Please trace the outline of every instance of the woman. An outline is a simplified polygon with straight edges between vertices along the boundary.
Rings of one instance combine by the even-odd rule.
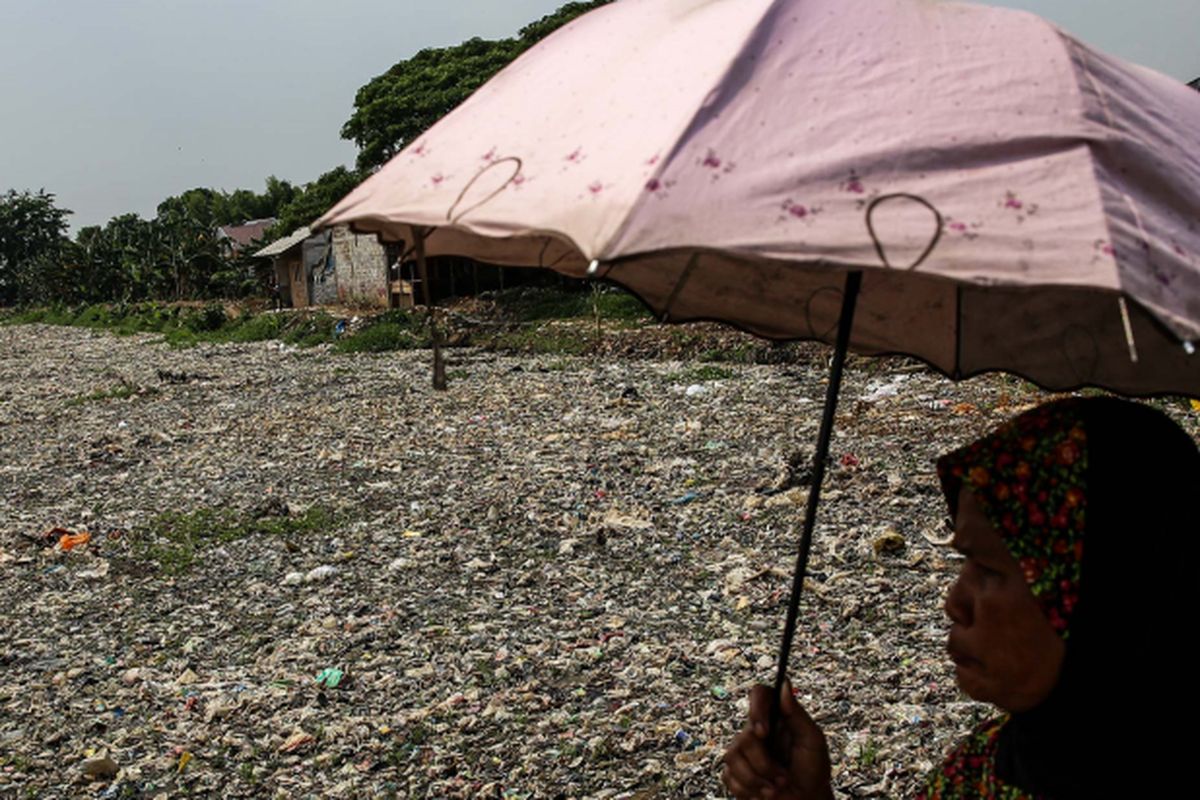
[[[947,647],[960,688],[973,699],[994,704],[1004,712],[969,734],[930,775],[918,799],[1185,797],[1195,790],[1179,770],[1194,750],[1188,712],[1195,707],[1185,632],[1194,631],[1191,587],[1185,582],[1195,567],[1197,495],[1200,491],[1200,454],[1191,438],[1163,414],[1145,405],[1109,398],[1071,399],[1048,403],[1022,415],[977,442],[941,457],[937,470],[955,525],[954,545],[966,558],[944,605],[951,624]],[[823,733],[787,688],[782,697],[781,742],[766,742],[771,690],[760,685],[751,694],[750,723],[726,752],[724,782],[736,798],[832,798],[830,762]],[[1182,722],[1190,728],[1172,733],[1170,724]]]

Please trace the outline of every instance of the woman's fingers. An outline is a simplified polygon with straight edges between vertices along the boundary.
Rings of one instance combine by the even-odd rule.
[[[743,731],[735,740],[734,745],[754,773],[769,782],[776,779],[781,770],[769,754],[764,737],[757,736],[757,732]]]
[[[767,797],[773,795],[773,784],[779,779],[781,772],[768,756],[762,740],[750,731],[743,731],[734,740],[724,757],[725,767],[723,778],[727,787],[737,798],[750,797]]]
[[[785,679],[781,692],[780,700],[782,713],[788,727],[799,741],[806,741],[814,737],[822,737],[823,735],[819,727],[805,709],[798,702],[795,698],[790,680]]]
[[[750,694],[749,721],[749,727],[761,738],[766,738],[770,723],[772,696],[772,689],[765,685],[760,684],[753,687]]]
[[[802,796],[818,798],[832,797],[829,791],[829,760],[824,734],[808,713],[795,699],[790,682],[785,683],[777,700],[772,687],[756,686],[750,692],[749,720],[746,728],[734,739],[725,755],[725,766],[722,777],[729,791],[740,800]],[[781,705],[781,725],[776,733],[778,740],[772,740],[769,733],[773,702]]]

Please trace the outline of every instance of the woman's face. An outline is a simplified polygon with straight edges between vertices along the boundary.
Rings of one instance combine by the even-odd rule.
[[[966,557],[958,577],[946,597],[945,609],[952,622],[947,648],[955,665],[958,686],[973,699],[991,703],[1012,713],[1033,709],[1048,697],[1057,681],[1065,654],[1065,644],[1046,619],[1026,583],[1018,563],[1007,550],[998,531],[990,523],[972,492],[964,488],[959,493],[953,546]]]

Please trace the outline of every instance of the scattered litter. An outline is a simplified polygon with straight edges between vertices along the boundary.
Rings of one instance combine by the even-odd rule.
[[[96,758],[89,758],[82,763],[81,768],[84,775],[90,778],[97,779],[109,779],[115,777],[119,770],[117,763],[109,757],[100,757]]]
[[[884,399],[897,396],[912,375],[908,373],[896,373],[883,380],[874,380],[867,384],[865,393],[860,396],[861,400],[868,403],[874,403]]]
[[[316,682],[325,688],[332,689],[339,686],[344,676],[344,672],[336,668],[330,667],[322,670],[316,677]]]
[[[893,528],[888,528],[874,540],[872,546],[876,556],[895,556],[903,553],[906,547],[906,539]]]
[[[954,537],[954,533],[952,529],[947,526],[944,530],[939,530],[935,528],[923,528],[921,532],[922,537],[932,544],[938,547],[944,547],[950,545]]]
[[[76,531],[61,527],[53,527],[41,535],[40,543],[48,547],[58,544],[63,537],[68,537],[76,535]],[[26,537],[33,541],[38,541],[33,537]]]
[[[302,749],[315,742],[315,737],[300,729],[296,729],[279,748],[279,751],[283,753],[293,753]]]
[[[829,349],[814,345],[792,364],[721,363],[731,379],[685,401],[679,377],[691,364],[654,358],[683,328],[613,333],[637,359],[552,354],[512,357],[470,348],[447,349],[450,392],[432,393],[428,351],[346,355],[250,342],[171,349],[158,339],[49,326],[0,325],[0,586],[8,604],[3,652],[6,691],[0,694],[0,796],[401,797],[558,796],[587,798],[722,797],[720,754],[745,720],[748,687],[772,679],[811,472]],[[963,701],[944,656],[943,594],[960,565],[942,543],[945,506],[932,467],[935,456],[998,423],[997,404],[1013,411],[1041,396],[1008,378],[984,375],[958,385],[906,362],[874,360],[845,371],[844,398],[859,398],[887,384],[893,364],[908,370],[896,394],[865,405],[851,400],[838,415],[791,665],[794,683],[835,744],[839,792],[848,797],[904,797],[917,792],[922,764],[938,764],[946,744],[971,729],[982,707]],[[117,363],[135,385],[161,389],[120,404],[63,405],[113,381],[102,372]],[[748,339],[726,329],[700,326],[717,351],[735,353]],[[1184,404],[1163,404],[1194,435],[1200,416]],[[57,542],[86,528],[92,542],[63,554]],[[872,736],[870,763],[857,757],[860,731]],[[212,379],[160,382],[157,370]],[[861,459],[858,468],[840,468],[844,453]],[[81,765],[105,760],[93,779]]]
[[[64,534],[58,541],[59,548],[64,551],[68,551],[74,548],[88,543],[91,539],[91,534],[85,531],[80,533],[72,535],[68,535]]]
[[[338,567],[331,565],[321,565],[310,570],[305,576],[305,581],[309,583],[322,582],[330,579],[339,574]]]

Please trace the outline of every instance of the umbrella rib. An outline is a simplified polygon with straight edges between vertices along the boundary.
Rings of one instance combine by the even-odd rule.
[[[690,278],[698,263],[699,253],[693,253],[686,264],[666,301],[663,306],[663,310],[660,315],[660,320],[667,323],[670,319],[670,314],[675,302],[684,286]]]

